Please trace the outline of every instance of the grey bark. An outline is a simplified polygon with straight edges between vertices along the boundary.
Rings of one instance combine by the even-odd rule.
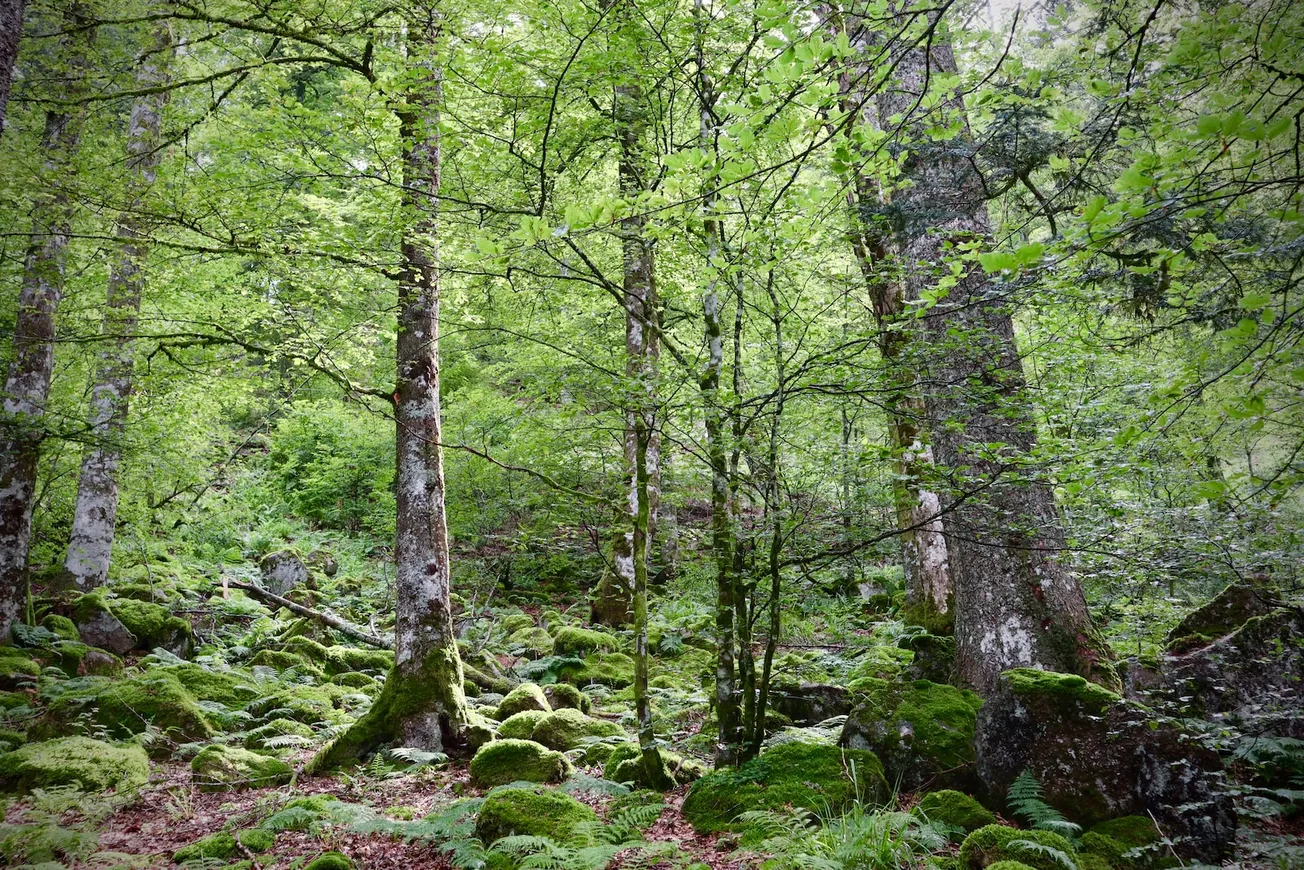
[[[68,186],[80,140],[84,110],[80,108],[60,108],[47,111],[42,146],[45,156],[43,189],[32,206],[33,226],[26,254],[13,340],[15,354],[6,378],[0,422],[0,643],[8,642],[12,625],[23,609],[27,591],[27,564],[39,454],[44,434],[42,424],[52,376],[56,313],[63,294],[73,206]],[[61,50],[68,66],[65,100],[74,101],[84,92],[90,30],[82,30],[62,41]],[[69,24],[81,23],[80,6],[69,14]]]
[[[0,135],[4,132],[7,114],[7,106],[11,90],[13,73],[17,59],[22,30],[25,0],[0,0]]]
[[[90,402],[90,446],[83,459],[71,534],[64,567],[73,585],[83,592],[103,584],[108,576],[118,504],[118,475],[135,358],[132,335],[137,324],[152,230],[144,214],[144,200],[155,182],[161,153],[159,141],[162,111],[169,97],[167,90],[136,99],[130,115],[126,151],[126,201],[118,221],[116,237],[121,247],[110,273],[100,337],[106,342],[97,362]],[[140,91],[157,87],[167,82],[171,57],[171,33],[167,22],[159,22],[154,28],[150,47],[137,65],[136,84]]]
[[[1025,665],[1078,674],[1105,683],[1117,681],[1106,648],[1094,629],[1079,582],[1059,557],[1064,547],[1063,529],[1050,487],[1028,464],[1037,437],[1005,291],[970,262],[958,282],[923,319],[927,351],[911,355],[922,371],[927,416],[937,460],[953,476],[947,496],[952,502],[947,528],[955,590],[958,681],[984,695],[994,690],[1001,671]],[[974,241],[990,244],[990,227],[981,181],[966,151],[970,136],[961,99],[951,96],[937,109],[963,126],[958,140],[931,141],[926,130],[938,117],[924,118],[917,108],[924,88],[957,69],[952,48],[933,11],[919,14],[909,32],[891,48],[895,72],[876,100],[879,120],[909,152],[902,170],[908,182],[893,193],[897,248],[908,298],[921,298],[953,257],[950,244]]]

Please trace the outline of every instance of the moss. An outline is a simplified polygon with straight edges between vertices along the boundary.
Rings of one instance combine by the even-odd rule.
[[[622,688],[633,684],[634,668],[633,659],[624,653],[614,652],[589,654],[578,664],[565,666],[561,670],[562,677],[567,681],[580,686],[595,684],[608,686],[614,688]]]
[[[328,648],[315,640],[302,635],[294,635],[284,640],[283,645],[286,651],[295,652],[311,661],[321,664],[325,664],[328,657]]]
[[[335,708],[336,697],[324,686],[295,685],[259,698],[247,706],[248,711],[265,719],[285,718],[311,725],[319,723],[337,721],[340,717]]]
[[[589,738],[598,738],[624,736],[624,729],[615,723],[589,717],[574,708],[566,708],[548,715],[536,725],[531,735],[531,739],[550,748],[563,751],[579,748],[587,742]]]
[[[1114,838],[1099,833],[1088,832],[1082,835],[1079,844],[1079,849],[1082,853],[1096,856],[1104,860],[1107,866],[1121,870],[1130,870],[1135,866],[1133,860],[1122,857],[1130,848]]]
[[[498,738],[509,739],[529,739],[535,727],[540,722],[550,714],[539,710],[525,710],[504,719],[497,729]]]
[[[249,661],[250,666],[260,666],[269,667],[279,672],[295,668],[302,672],[311,674],[319,678],[324,677],[324,672],[314,664],[298,653],[280,650],[264,649],[255,654]]]
[[[958,855],[961,866],[967,870],[982,870],[992,864],[1005,860],[1019,861],[1036,870],[1064,870],[1063,864],[1053,856],[1037,849],[1019,845],[1017,841],[1030,841],[1046,848],[1057,850],[1072,858],[1074,851],[1072,845],[1063,837],[1052,832],[1041,830],[1021,830],[996,824],[985,826],[974,831],[964,840]]]
[[[527,627],[519,630],[511,634],[505,641],[505,648],[510,651],[522,650],[534,658],[538,658],[552,654],[554,650],[554,642],[552,637],[545,629],[534,627]]]
[[[692,786],[683,804],[683,815],[700,834],[733,829],[736,817],[745,811],[768,809],[779,810],[789,806],[836,814],[855,801],[875,803],[885,800],[889,792],[881,764],[872,753],[822,744],[794,741],[777,745],[735,770],[721,770],[704,776]]]
[[[559,683],[545,687],[545,694],[553,710],[567,708],[579,709],[581,712],[588,713],[591,707],[591,701],[589,697],[574,686],[567,683]]]
[[[1015,695],[1036,695],[1052,699],[1058,704],[1081,704],[1086,710],[1097,714],[1121,699],[1118,695],[1077,675],[1057,673],[1030,668],[1019,668],[1003,672],[1002,676],[1006,679]]]
[[[258,696],[259,692],[248,676],[235,672],[215,671],[198,664],[188,663],[148,667],[147,674],[152,677],[171,676],[198,700],[218,702],[231,709],[239,709]]]
[[[1178,654],[1209,643],[1218,638],[1231,633],[1251,619],[1262,616],[1278,608],[1281,602],[1273,592],[1254,583],[1239,581],[1226,586],[1206,604],[1189,613],[1166,636],[1166,650]]]
[[[211,739],[216,732],[207,714],[198,704],[194,695],[181,685],[176,676],[158,669],[152,669],[146,674],[122,680],[94,679],[78,691],[63,694],[51,703],[37,729],[43,734],[59,735],[86,711],[90,712],[92,722],[105,730],[112,738],[123,739],[142,733],[151,725],[157,727],[167,739],[177,742],[197,742]]]
[[[35,679],[40,674],[40,667],[27,652],[11,647],[0,646],[0,688],[8,690],[13,689],[24,683]]]
[[[1075,856],[1077,866],[1077,870],[1115,870],[1108,860],[1100,855],[1081,852]],[[1018,862],[1003,862],[1007,864],[1012,864]]]
[[[502,617],[499,621],[499,627],[508,637],[524,630],[533,629],[535,626],[534,620],[527,614],[523,613],[513,613]]]
[[[90,647],[78,662],[77,676],[94,676],[117,677],[123,673],[125,666],[121,658],[106,650]]]
[[[33,705],[33,700],[31,696],[23,692],[5,691],[0,691],[0,710],[8,711],[24,707],[29,707]]]
[[[220,745],[210,745],[201,751],[191,762],[192,779],[202,791],[224,791],[250,787],[267,787],[279,785],[289,781],[294,770],[281,760],[244,749]]]
[[[558,629],[555,634],[553,650],[556,655],[584,655],[596,652],[618,652],[621,645],[619,639],[614,636],[601,631],[569,626]]]
[[[124,598],[113,598],[106,601],[109,610],[138,640],[138,647],[145,649],[160,647],[175,651],[180,647],[188,648],[193,641],[193,628],[187,620],[172,615],[168,608],[159,604]]]
[[[654,790],[662,786],[671,787],[688,783],[700,778],[704,772],[696,762],[672,751],[660,749],[661,771],[655,781],[648,776],[640,748],[634,743],[616,745],[605,762],[603,777],[614,782],[633,783],[636,788]]]
[[[899,617],[905,624],[923,627],[930,635],[945,636],[950,636],[954,634],[954,608],[949,608],[945,613],[940,612],[929,600],[904,604],[899,611]]]
[[[368,675],[357,672],[349,672],[338,674],[331,678],[331,683],[338,685],[370,692],[378,688],[378,680]]]
[[[234,834],[227,832],[218,832],[197,841],[176,851],[172,856],[175,863],[181,864],[209,859],[224,860],[237,854],[238,848]]]
[[[529,740],[507,738],[494,741],[483,746],[476,754],[470,764],[471,784],[481,788],[489,788],[517,781],[544,782],[559,782],[573,772],[572,766],[562,754]]]
[[[394,667],[395,658],[392,651],[377,649],[365,649],[340,645],[325,648],[325,662],[327,673],[333,676],[340,673],[372,671],[378,673],[386,673]]]
[[[6,752],[26,744],[26,735],[18,731],[6,728],[0,728],[0,752]]]
[[[499,704],[496,709],[495,718],[501,721],[505,720],[517,713],[529,710],[545,712],[550,712],[551,708],[541,687],[534,683],[523,683],[510,691]]]
[[[40,625],[53,633],[60,639],[70,641],[80,641],[80,633],[72,620],[67,617],[56,614],[49,614],[42,619]]]
[[[1159,841],[1162,837],[1152,820],[1144,816],[1130,815],[1098,823],[1091,828],[1089,832],[1112,838],[1130,848],[1148,845]]]
[[[74,785],[86,791],[101,791],[113,788],[121,791],[142,786],[148,780],[148,759],[144,750],[138,746],[119,746],[80,736],[73,736],[25,745],[0,756],[0,784],[7,789],[24,792],[34,788]]]
[[[1017,861],[1009,860],[1001,860],[987,866],[989,870],[1033,870],[1035,869],[1026,864]]]
[[[330,851],[321,854],[306,865],[305,870],[354,870],[354,863],[348,857],[337,851]]]
[[[259,853],[268,851],[274,844],[276,836],[274,832],[259,828],[245,830],[236,836],[241,844],[252,852]]]
[[[246,735],[244,742],[246,748],[254,750],[267,749],[267,741],[278,737],[293,736],[311,739],[315,733],[312,728],[305,724],[290,719],[278,718],[249,731]]]
[[[929,821],[938,822],[960,830],[966,834],[984,826],[998,823],[996,816],[984,807],[974,798],[962,792],[951,790],[941,790],[925,794],[916,807],[917,812]]]
[[[512,787],[495,790],[487,796],[476,817],[475,834],[486,846],[505,836],[514,835],[546,836],[562,843],[574,845],[589,845],[593,840],[584,827],[598,823],[598,817],[593,810],[569,795],[541,786],[529,787]]]
[[[502,677],[493,676],[470,664],[463,662],[463,674],[466,682],[473,684],[482,690],[505,695],[511,690],[510,682]]]

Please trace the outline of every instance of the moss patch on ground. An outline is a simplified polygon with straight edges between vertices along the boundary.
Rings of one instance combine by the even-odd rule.
[[[916,808],[917,813],[932,822],[939,822],[967,834],[979,828],[997,823],[997,817],[968,794],[954,790],[942,790],[929,793],[923,796]]]
[[[71,736],[22,746],[0,756],[0,788],[25,792],[31,789],[73,785],[85,791],[97,792],[109,789],[126,790],[144,785],[148,778],[148,757],[141,747],[133,745],[120,746],[80,736]]]

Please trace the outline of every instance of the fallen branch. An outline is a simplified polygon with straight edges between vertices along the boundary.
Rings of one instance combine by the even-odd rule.
[[[368,645],[381,649],[392,650],[394,646],[392,639],[378,637],[355,625],[332,615],[307,607],[275,594],[255,583],[247,583],[229,579],[228,584],[231,588],[241,589],[254,598],[269,604],[274,604],[287,609],[296,614],[314,619]]]

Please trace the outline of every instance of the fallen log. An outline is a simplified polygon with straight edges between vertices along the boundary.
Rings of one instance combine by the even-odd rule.
[[[314,619],[352,638],[379,649],[393,650],[394,646],[393,640],[373,635],[362,628],[335,616],[305,606],[273,593],[257,584],[232,580],[228,580],[227,585],[232,588],[243,590],[252,597],[266,603],[283,607],[298,615]]]

